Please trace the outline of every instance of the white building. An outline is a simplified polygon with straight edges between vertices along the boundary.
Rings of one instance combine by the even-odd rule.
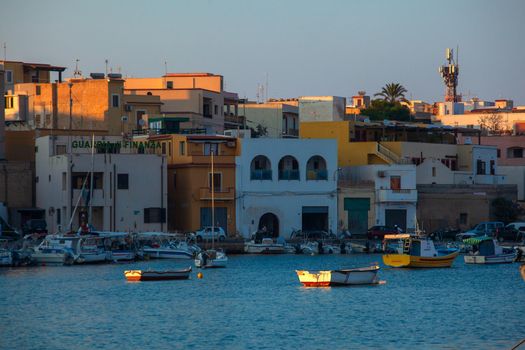
[[[237,197],[236,202],[237,230],[245,237],[249,237],[254,232],[264,227],[275,236],[289,237],[293,230],[313,231],[318,230],[337,232],[337,193],[336,188],[337,166],[337,147],[336,140],[324,139],[268,139],[241,139],[241,156],[236,157],[236,179]]]
[[[83,217],[98,230],[111,231],[162,231],[167,228],[166,208],[167,202],[166,159],[162,156],[151,154],[137,154],[138,150],[146,152],[159,146],[154,143],[145,143],[125,141],[120,137],[105,136],[95,138],[95,155],[91,156],[92,137],[76,136],[71,137],[72,153],[69,161],[68,136],[46,136],[36,139],[36,206],[45,210],[49,231],[68,230],[70,223],[73,230],[77,229]],[[90,189],[91,169],[93,169],[93,196],[89,195]],[[88,219],[90,201],[92,209],[92,220]]]
[[[343,121],[346,113],[346,98],[335,96],[303,96],[299,98],[299,122],[332,121]]]
[[[339,178],[340,193],[339,200],[339,215],[341,219],[340,225],[354,234],[364,234],[369,227],[376,225],[384,225],[392,227],[396,225],[404,229],[413,230],[415,226],[417,204],[416,165],[395,165],[370,165],[346,167],[341,170]]]

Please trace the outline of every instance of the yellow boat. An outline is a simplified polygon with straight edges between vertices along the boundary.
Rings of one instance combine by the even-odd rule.
[[[396,240],[401,243],[398,247],[396,253],[383,255],[383,261],[385,265],[396,267],[431,268],[446,267],[451,267],[455,259],[459,254],[459,249],[452,248],[436,249],[433,242],[430,238],[422,237],[414,237],[407,234],[397,234],[393,235],[385,235],[385,251],[386,251],[388,241]]]

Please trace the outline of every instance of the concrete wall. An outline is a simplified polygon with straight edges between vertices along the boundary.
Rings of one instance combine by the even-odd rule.
[[[525,201],[525,166],[499,166],[498,170],[501,174],[505,176],[506,180],[506,184],[512,184],[517,186],[517,201]]]
[[[293,129],[293,123],[295,119],[295,130],[299,130],[298,108],[295,106],[274,103],[258,104],[251,104],[239,104],[238,109],[238,115],[246,117],[247,126],[255,129],[258,124],[267,128],[267,137],[276,138],[281,138],[286,131],[283,126],[283,117],[288,118],[288,129]]]
[[[344,97],[330,96],[304,96],[299,98],[299,118],[300,122],[336,121],[340,121],[344,120],[345,114],[346,99]]]
[[[328,226],[331,231],[337,232],[337,201],[335,171],[337,171],[336,144],[335,140],[266,139],[241,139],[242,154],[236,158],[236,175],[237,201],[236,205],[237,219],[237,230],[245,237],[249,237],[258,227],[260,217],[267,212],[271,212],[278,216],[280,236],[288,238],[293,229],[302,229],[302,206],[328,206]],[[264,155],[270,160],[272,171],[272,180],[250,180],[250,168],[252,160],[259,155]],[[281,158],[288,155],[295,157],[299,166],[300,180],[278,180],[278,165]],[[306,166],[309,159],[317,154],[325,159],[327,167],[327,180],[306,180]]]

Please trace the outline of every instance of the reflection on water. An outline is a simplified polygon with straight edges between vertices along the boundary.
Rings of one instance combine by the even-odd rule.
[[[376,255],[350,255],[343,256],[231,256],[227,269],[203,270],[203,279],[197,279],[195,268],[189,280],[129,283],[125,279],[122,271],[130,269],[163,269],[188,267],[190,261],[154,261],[125,264],[62,267],[54,266],[0,270],[0,330],[0,348],[36,349],[147,348],[242,349],[355,348],[508,348],[525,336],[521,325],[525,308],[524,287],[517,264],[487,266],[465,265],[460,256],[451,269],[432,269],[416,270],[383,268],[378,275],[386,284],[366,287],[306,288],[300,286],[295,269],[328,269],[362,266],[382,259]]]

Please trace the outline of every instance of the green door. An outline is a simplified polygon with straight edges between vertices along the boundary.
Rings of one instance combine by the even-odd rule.
[[[348,230],[353,234],[366,234],[368,227],[368,213],[370,209],[370,198],[344,198],[344,210],[347,211],[348,225]]]

